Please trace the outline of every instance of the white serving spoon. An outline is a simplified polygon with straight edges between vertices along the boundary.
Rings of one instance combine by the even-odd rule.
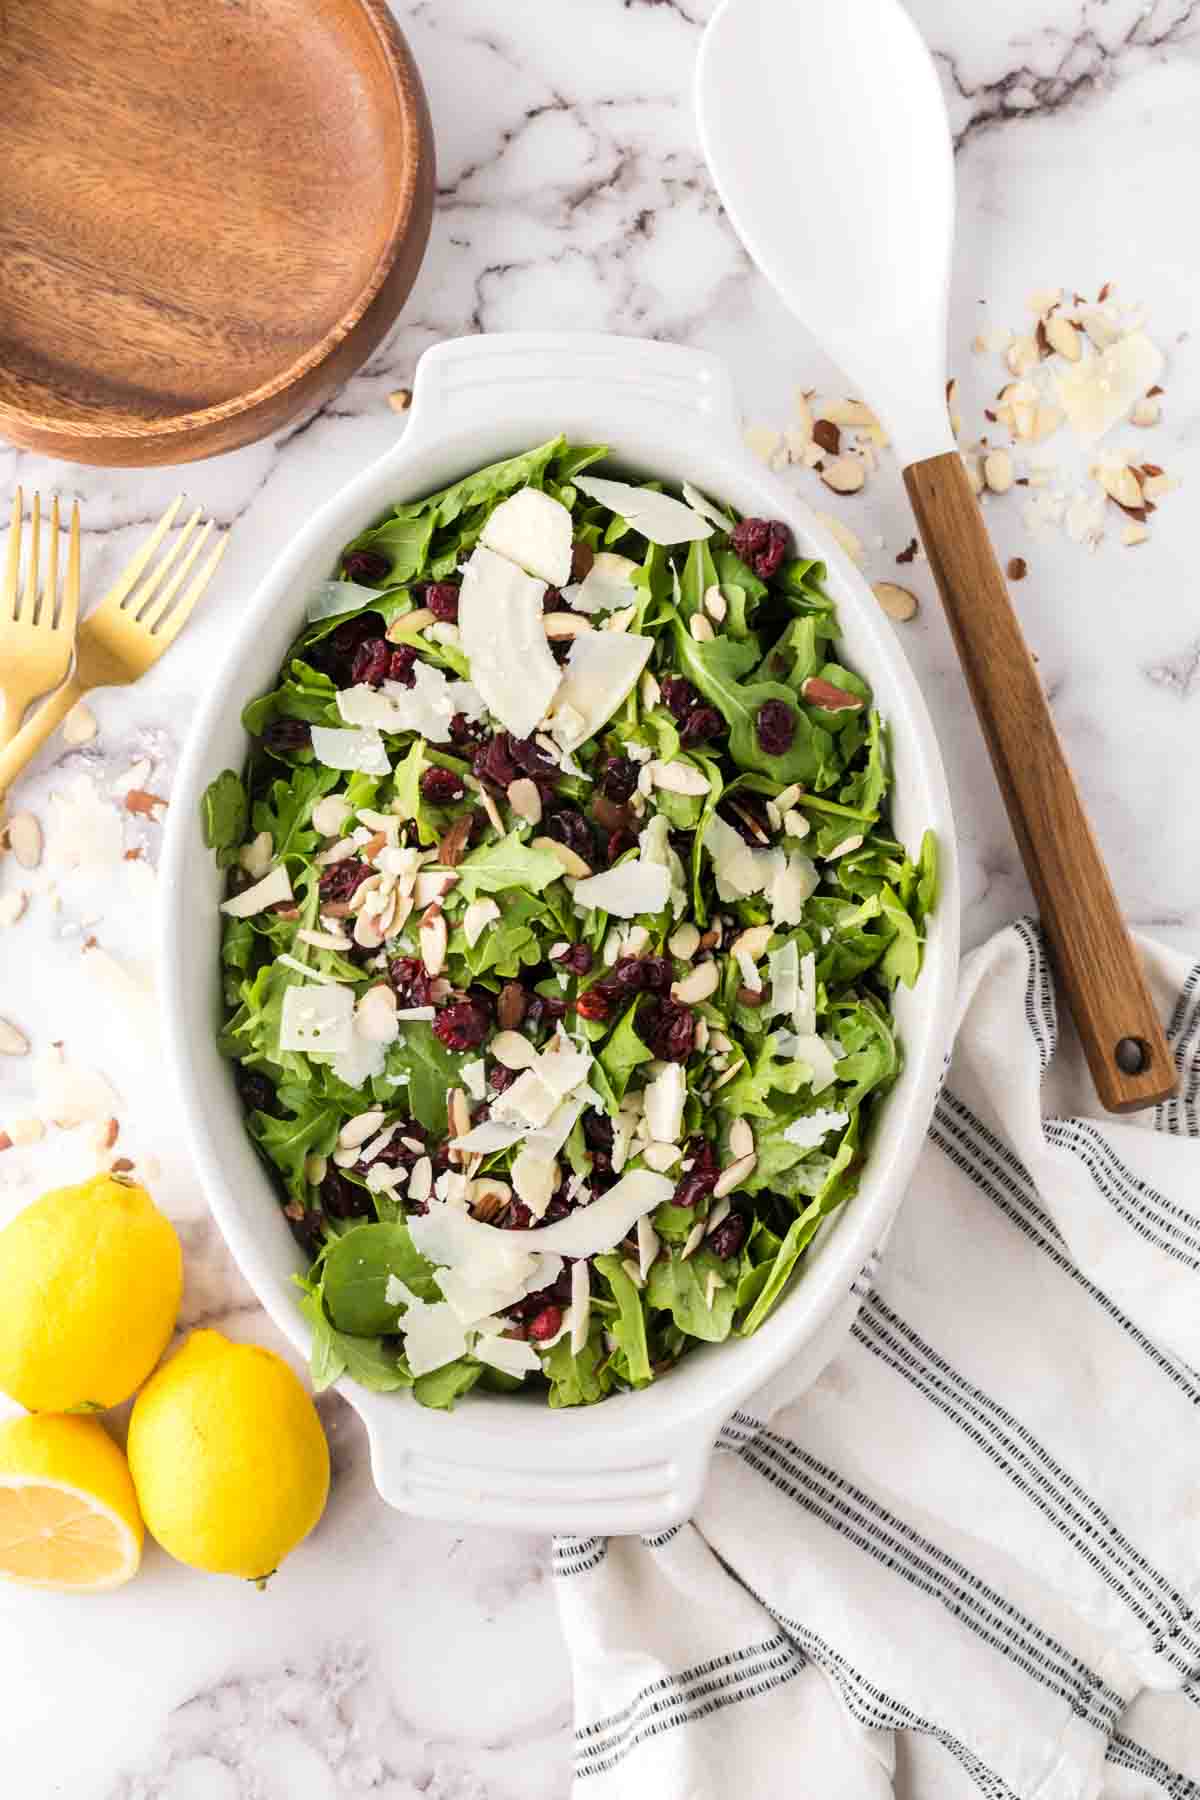
[[[1159,1102],[1175,1091],[1176,1072],[1135,951],[1084,810],[950,428],[945,397],[946,314],[954,215],[953,153],[944,103],[931,57],[899,0],[723,0],[705,33],[699,54],[696,94],[701,141],[722,203],[754,261],[882,417],[900,457],[907,489],[1049,941],[1101,1102],[1110,1111],[1133,1111]]]

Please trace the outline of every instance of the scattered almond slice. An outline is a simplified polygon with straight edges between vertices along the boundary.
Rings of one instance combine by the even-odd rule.
[[[10,819],[5,829],[7,844],[19,866],[27,870],[36,868],[41,861],[43,844],[42,830],[38,820],[29,812],[19,812]]]
[[[1062,293],[1060,288],[1040,288],[1032,291],[1027,299],[1028,309],[1036,315],[1045,315],[1061,303]]]
[[[1123,528],[1121,535],[1121,542],[1127,546],[1135,546],[1148,540],[1149,533],[1145,525],[1135,522],[1131,522]]]
[[[879,581],[872,584],[872,590],[881,608],[888,617],[898,622],[902,622],[912,619],[918,611],[918,599],[912,592],[901,585],[885,581]]]
[[[1051,349],[1072,362],[1078,362],[1083,354],[1079,331],[1073,322],[1060,313],[1052,313],[1044,322],[1046,340]]]
[[[821,480],[834,491],[841,494],[851,494],[860,491],[865,482],[865,468],[861,459],[853,455],[840,456],[821,470]]]
[[[1146,428],[1159,424],[1161,417],[1161,405],[1157,397],[1143,396],[1135,404],[1130,415],[1130,421],[1135,427]]]
[[[23,890],[11,890],[0,897],[0,928],[12,926],[21,918],[27,908],[28,894]]]
[[[997,494],[1002,494],[1010,490],[1013,484],[1015,472],[1011,456],[1007,450],[1001,448],[989,452],[983,460],[983,476],[988,489]]]

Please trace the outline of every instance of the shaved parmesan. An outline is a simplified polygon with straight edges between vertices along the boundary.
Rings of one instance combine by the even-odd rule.
[[[645,1170],[635,1170],[625,1175],[607,1192],[567,1217],[541,1229],[537,1233],[539,1248],[574,1258],[585,1258],[602,1253],[617,1246],[642,1215],[650,1212],[671,1197],[675,1185],[668,1177]]]
[[[420,660],[413,664],[411,688],[388,679],[377,690],[363,683],[337,693],[338,714],[349,725],[397,733],[412,729],[433,742],[447,742],[451,720],[460,713],[473,722],[484,716],[484,698],[472,683],[448,680],[443,670]]]
[[[795,1029],[798,1033],[811,1034],[816,1031],[816,988],[815,953],[809,951],[800,960],[800,994],[795,1007],[794,1018]]]
[[[622,517],[652,543],[667,546],[709,538],[712,533],[712,525],[682,502],[653,490],[607,479],[580,475],[575,477],[574,485],[589,497]]]
[[[593,1060],[590,1051],[566,1047],[549,1049],[541,1054],[536,1065],[537,1075],[558,1098],[564,1097],[586,1079]],[[565,1045],[569,1040],[555,1040]]]
[[[1143,331],[1133,331],[1094,356],[1067,367],[1056,379],[1058,397],[1074,431],[1087,442],[1097,441],[1124,417],[1148,388],[1158,383],[1165,363],[1161,352]]]
[[[464,569],[459,606],[459,626],[463,649],[469,660],[472,680],[492,713],[516,736],[526,737],[534,731],[555,696],[561,677],[545,637],[542,605],[547,583],[525,574],[505,558],[479,544]]]
[[[523,1072],[513,1084],[498,1098],[493,1107],[493,1118],[498,1122],[519,1123],[523,1134],[528,1128],[545,1125],[556,1109],[559,1097],[541,1079],[536,1069],[530,1069]]]
[[[731,532],[734,528],[734,522],[717,508],[707,497],[688,482],[684,482],[681,487],[684,500],[691,508],[715,527],[726,532]]]
[[[419,1376],[457,1360],[466,1353],[467,1345],[466,1329],[447,1303],[426,1304],[418,1303],[409,1307],[400,1322],[405,1341],[405,1352],[411,1374]]]
[[[704,844],[712,860],[719,898],[727,902],[769,889],[786,868],[786,857],[779,849],[756,849],[746,843],[738,832],[715,812],[706,825]]]
[[[464,911],[461,922],[468,945],[473,948],[488,925],[500,918],[500,909],[496,901],[490,898],[481,898],[470,903]]]
[[[461,1075],[464,1087],[474,1100],[481,1101],[485,1098],[486,1088],[486,1076],[485,1065],[482,1059],[462,1064]]]
[[[570,580],[572,559],[572,515],[561,502],[537,489],[526,487],[500,503],[488,517],[479,539],[481,544],[549,585],[560,588]]]
[[[386,775],[390,773],[390,765],[384,744],[378,730],[364,729],[341,729],[314,725],[311,729],[312,748],[317,761],[332,769],[362,772],[373,775]],[[339,709],[344,696],[338,695]]]
[[[539,1155],[527,1147],[519,1152],[511,1164],[510,1175],[513,1189],[535,1218],[543,1219],[557,1183],[559,1171],[555,1160]]]
[[[525,1127],[516,1123],[505,1124],[488,1118],[475,1126],[467,1133],[451,1140],[451,1147],[477,1154],[487,1154],[510,1147],[524,1135]]]
[[[796,1120],[784,1130],[782,1136],[788,1143],[804,1148],[816,1148],[830,1132],[844,1128],[849,1123],[849,1114],[835,1110],[820,1110]]]
[[[282,1002],[279,1045],[282,1051],[336,1053],[350,1051],[354,1039],[353,1019],[354,999],[352,988],[346,986],[328,987],[296,983],[286,988]]]
[[[794,941],[790,941],[780,948],[769,953],[768,967],[771,986],[769,1002],[768,1016],[781,1015],[789,1019],[793,1017],[799,998],[799,951]]]
[[[681,858],[670,844],[670,821],[664,813],[653,813],[639,837],[639,854],[643,863],[662,865],[668,872],[672,909],[677,917],[683,916],[688,904],[688,888]]]
[[[776,871],[765,891],[771,906],[773,922],[777,925],[795,925],[800,923],[805,902],[815,890],[819,881],[817,869],[811,859],[797,850],[787,856],[786,865]]]
[[[651,1139],[660,1143],[675,1144],[681,1132],[686,1094],[686,1079],[682,1065],[669,1062],[646,1087],[643,1095],[646,1126]]]
[[[527,1149],[547,1158],[555,1157],[566,1142],[577,1119],[595,1098],[588,1089],[583,1094],[571,1096],[561,1102],[545,1125],[527,1134]]]
[[[483,1334],[476,1341],[473,1353],[478,1360],[512,1376],[520,1376],[525,1373],[541,1370],[541,1361],[534,1347],[528,1343],[493,1334]]]
[[[585,1348],[588,1339],[591,1305],[589,1268],[585,1260],[574,1263],[571,1272],[571,1322],[570,1345],[572,1354],[577,1355]]]
[[[289,875],[285,865],[280,863],[258,882],[222,904],[219,911],[234,918],[247,918],[262,912],[269,906],[290,901],[293,896]]]
[[[815,1034],[792,1034],[787,1037],[785,1050],[785,1036],[781,1033],[778,1046],[812,1069],[810,1083],[813,1093],[820,1092],[834,1081],[836,1076],[835,1057],[826,1040]]]
[[[359,1028],[357,1018],[349,1049],[332,1055],[331,1066],[334,1074],[338,1080],[353,1088],[364,1088],[367,1082],[383,1074],[386,1063],[386,1050],[383,1042],[370,1040]]]
[[[644,913],[657,913],[667,904],[671,890],[670,873],[663,864],[634,860],[577,882],[574,891],[575,901],[589,908],[600,908],[618,917],[631,918]]]
[[[639,566],[630,559],[611,552],[600,552],[595,558],[591,568],[581,583],[564,590],[564,598],[568,599],[573,610],[587,614],[624,608],[638,600],[638,591],[631,581]]]
[[[661,1241],[647,1214],[643,1214],[637,1221],[638,1266],[641,1279],[644,1282],[661,1248]]]
[[[573,751],[604,726],[629,694],[646,664],[653,648],[652,638],[635,634],[587,631],[572,640],[551,716],[551,733],[564,751]]]
[[[314,622],[352,612],[377,603],[379,597],[378,590],[349,581],[329,580],[318,585],[309,596],[305,609],[306,621]]]

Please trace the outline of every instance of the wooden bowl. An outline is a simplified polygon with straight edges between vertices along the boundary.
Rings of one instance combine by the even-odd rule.
[[[19,445],[87,464],[144,466],[191,460],[250,443],[317,405],[364,360],[392,324],[414,281],[427,243],[434,195],[434,150],[427,105],[416,68],[384,0],[2,0],[0,24],[0,435]]]

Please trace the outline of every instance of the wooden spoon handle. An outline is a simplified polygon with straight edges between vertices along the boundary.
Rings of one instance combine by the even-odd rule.
[[[917,462],[904,469],[904,478],[1024,864],[1036,896],[1061,987],[1074,1018],[1101,1104],[1112,1113],[1138,1110],[1163,1101],[1176,1090],[1176,1075],[1153,1001],[1058,736],[1039,676],[1022,634],[977,503],[958,453],[950,452]]]

